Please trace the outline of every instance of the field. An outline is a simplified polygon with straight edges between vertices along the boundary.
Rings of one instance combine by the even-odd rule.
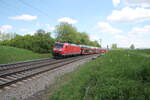
[[[41,54],[35,53],[31,51],[23,49],[16,48],[12,47],[4,46],[0,46],[0,64],[8,63],[13,62],[19,61],[30,60],[44,58],[50,57],[50,54]]]
[[[85,64],[72,74],[70,76],[70,80],[67,82],[59,86],[56,90],[52,95],[53,96],[49,96],[49,100],[150,100],[150,57],[145,55],[150,55],[150,50],[114,50],[116,51],[111,51],[104,55],[104,56],[100,57],[94,61]]]
[[[130,51],[130,52],[138,54],[142,56],[149,57],[150,57],[150,49],[146,49],[144,50],[138,50]]]

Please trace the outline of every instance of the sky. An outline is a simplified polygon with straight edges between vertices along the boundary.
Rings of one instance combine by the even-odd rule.
[[[38,29],[43,29],[52,32],[53,37],[55,35],[54,31],[56,26],[61,22],[66,22],[74,26],[81,32],[87,32],[91,40],[101,41],[102,46],[105,47],[108,45],[111,46],[111,44],[116,43],[120,47],[128,47],[132,44],[134,44],[136,48],[150,48],[150,0],[0,0],[0,32],[15,32],[20,35],[33,34]]]

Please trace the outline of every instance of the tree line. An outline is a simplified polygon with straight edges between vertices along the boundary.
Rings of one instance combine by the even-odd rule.
[[[118,48],[116,43],[115,43],[111,45],[111,49],[124,49],[122,48]],[[135,48],[134,44],[131,44],[129,48],[133,50],[134,48],[135,50]]]
[[[21,36],[23,35],[17,35],[17,34],[10,39],[9,37],[8,40],[6,36],[5,35],[5,39],[1,39],[0,41],[0,45],[11,46],[19,48],[23,48],[26,49],[31,50],[38,53],[47,53],[51,52],[55,42],[57,41],[60,42],[66,42],[70,43],[81,44],[93,46],[100,47],[100,44],[96,41],[91,41],[87,33],[85,32],[78,32],[78,30],[73,25],[66,23],[59,23],[61,24],[57,25],[54,32],[55,32],[55,38],[52,38],[51,33],[52,32],[46,32],[42,29],[37,30],[34,35],[27,35]]]

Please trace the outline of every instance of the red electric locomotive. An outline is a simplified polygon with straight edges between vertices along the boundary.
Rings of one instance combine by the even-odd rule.
[[[103,49],[96,47],[89,46],[83,45],[79,45],[67,43],[64,43],[56,42],[54,47],[53,50],[53,56],[56,57],[63,57],[67,56],[80,55],[92,54],[103,53],[107,52],[107,49]]]
[[[54,47],[53,50],[53,56],[67,56],[80,55],[81,49],[79,45],[66,43],[62,43],[56,42]]]

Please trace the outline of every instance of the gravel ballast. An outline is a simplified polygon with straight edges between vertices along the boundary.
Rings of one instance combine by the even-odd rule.
[[[89,57],[85,59],[83,59],[61,67],[45,73],[39,75],[28,79],[17,83],[5,88],[6,89],[0,90],[0,100],[37,100],[34,98],[38,97],[38,93],[39,95],[41,91],[43,91],[49,87],[50,85],[55,83],[56,77],[60,76],[66,73],[74,71],[75,69],[79,67],[79,65],[84,64],[86,62],[90,61],[92,58],[98,56],[96,55],[91,56],[93,57]]]

